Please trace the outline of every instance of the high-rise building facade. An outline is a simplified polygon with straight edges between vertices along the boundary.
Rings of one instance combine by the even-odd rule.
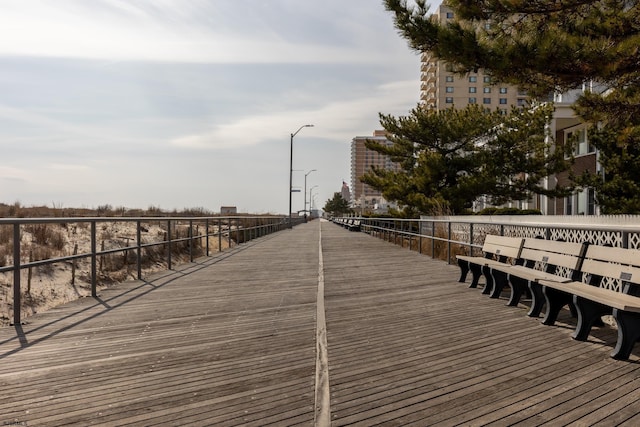
[[[340,194],[341,194],[341,196],[346,202],[350,203],[351,201],[351,192],[347,183],[343,181]]]
[[[351,188],[352,204],[354,208],[358,208],[364,210],[376,210],[386,204],[381,192],[372,188],[368,185],[360,181],[360,178],[374,166],[387,169],[395,169],[398,167],[388,156],[366,148],[365,143],[366,140],[373,140],[377,142],[391,146],[392,142],[387,139],[386,132],[381,130],[375,130],[372,136],[358,136],[354,137],[351,143]]]
[[[494,84],[489,76],[484,74],[482,70],[462,76],[452,72],[451,68],[446,62],[438,60],[429,52],[423,52],[421,56],[421,102],[426,105],[439,110],[453,107],[458,108],[464,108],[470,104],[478,104],[491,110],[499,109],[505,112],[513,106],[525,106],[528,99],[526,94],[514,86],[501,84]],[[446,6],[440,6],[433,18],[443,22],[455,20],[454,12]]]
[[[476,104],[493,111],[497,109],[506,113],[513,107],[526,107],[529,98],[525,92],[520,90],[515,86],[495,82],[481,69],[465,75],[460,75],[453,72],[452,68],[447,62],[439,60],[428,51],[421,54],[421,103],[437,110],[452,108],[462,109],[471,104]],[[453,10],[446,6],[440,6],[432,18],[442,22],[456,20]],[[506,204],[523,209],[540,208],[541,202],[540,197],[535,197],[530,200]],[[477,211],[490,206],[482,197],[474,203],[473,209]]]

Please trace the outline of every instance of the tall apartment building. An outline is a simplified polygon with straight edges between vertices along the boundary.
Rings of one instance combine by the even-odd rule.
[[[366,140],[374,140],[383,144],[392,145],[391,141],[387,139],[385,130],[375,130],[372,136],[358,136],[354,137],[351,143],[351,188],[352,204],[354,208],[361,209],[365,211],[374,210],[386,207],[387,202],[384,199],[381,192],[360,181],[361,177],[374,166],[389,169],[394,169],[399,167],[387,156],[366,148],[365,143]]]
[[[519,90],[516,86],[492,82],[490,75],[485,75],[482,69],[462,76],[455,74],[447,63],[436,58],[429,52],[423,52],[421,56],[421,102],[430,107],[439,110],[455,107],[461,109],[471,104],[477,104],[491,110],[499,109],[506,112],[514,106],[521,107],[527,105],[528,99],[526,92]],[[506,205],[523,209],[539,209],[546,213],[547,209],[556,208],[556,200],[551,203],[540,196],[535,196],[530,200],[511,203]],[[455,20],[455,13],[448,7],[443,5],[439,7],[437,11],[432,18],[442,22]],[[477,200],[473,207],[476,211],[490,206],[483,200]]]
[[[464,108],[470,104],[479,104],[491,110],[500,109],[506,111],[513,106],[524,106],[528,99],[526,93],[519,91],[517,87],[500,84],[494,84],[489,76],[484,74],[482,70],[462,76],[453,73],[446,62],[438,60],[429,52],[423,52],[421,56],[421,102],[426,105],[439,110],[453,107],[458,108]],[[453,11],[445,6],[440,6],[433,18],[442,22],[456,19]]]

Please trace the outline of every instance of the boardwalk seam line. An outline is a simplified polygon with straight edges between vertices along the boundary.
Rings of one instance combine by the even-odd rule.
[[[321,221],[319,221],[319,257],[318,280],[316,326],[316,376],[315,399],[314,425],[320,427],[330,426],[331,421],[329,380],[327,343],[325,310],[324,303],[324,273],[322,243],[322,232]]]

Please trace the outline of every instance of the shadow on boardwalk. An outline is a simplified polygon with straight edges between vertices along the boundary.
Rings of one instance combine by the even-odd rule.
[[[316,300],[320,234],[323,254],[332,425],[434,425],[537,424],[637,424],[640,377],[636,350],[629,362],[618,362],[607,357],[616,338],[611,328],[601,328],[588,343],[570,340],[572,319],[567,315],[560,327],[546,327],[525,315],[526,307],[505,307],[505,300],[492,300],[456,281],[458,269],[360,233],[351,233],[329,223],[313,222],[251,242],[232,251],[140,281],[123,284],[104,292],[98,299],[86,298],[32,317],[24,327],[0,329],[0,422],[33,425],[312,425],[314,412]]]

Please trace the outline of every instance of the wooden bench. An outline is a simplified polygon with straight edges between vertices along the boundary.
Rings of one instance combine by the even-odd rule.
[[[350,231],[360,231],[361,227],[361,221],[359,220],[350,219],[347,225],[347,229]]]
[[[356,220],[352,218],[350,219],[338,218],[334,220],[335,223],[349,230],[350,231],[360,231],[361,227],[361,222],[360,220]]]
[[[528,315],[538,317],[545,302],[541,286],[537,282],[542,279],[560,282],[570,282],[579,278],[582,259],[587,245],[578,243],[545,240],[537,238],[526,238],[520,254],[520,265],[511,266],[498,264],[490,266],[493,283],[491,298],[498,298],[504,288],[508,285],[511,289],[508,305],[513,307],[518,304],[523,293],[528,290],[531,294],[532,302]]]
[[[349,221],[353,221],[343,218],[338,218],[334,220],[334,222],[344,228],[348,228],[348,225]]]
[[[634,346],[640,337],[640,250],[589,245],[581,265],[582,279],[565,283],[549,280],[540,280],[547,308],[543,323],[549,325],[554,324],[561,308],[572,301],[577,312],[578,321],[572,337],[577,340],[586,340],[594,324],[599,321],[602,315],[612,314],[616,320],[618,327],[617,344],[611,355],[614,359],[627,360]],[[612,283],[620,287],[620,291],[608,288]]]
[[[459,282],[464,282],[470,270],[472,274],[471,288],[476,288],[481,275],[484,274],[487,282],[483,291],[486,295],[492,287],[492,279],[488,266],[498,263],[500,264],[515,263],[519,259],[524,238],[510,237],[497,235],[487,234],[482,248],[483,256],[476,256],[456,255],[457,261],[461,271]]]

